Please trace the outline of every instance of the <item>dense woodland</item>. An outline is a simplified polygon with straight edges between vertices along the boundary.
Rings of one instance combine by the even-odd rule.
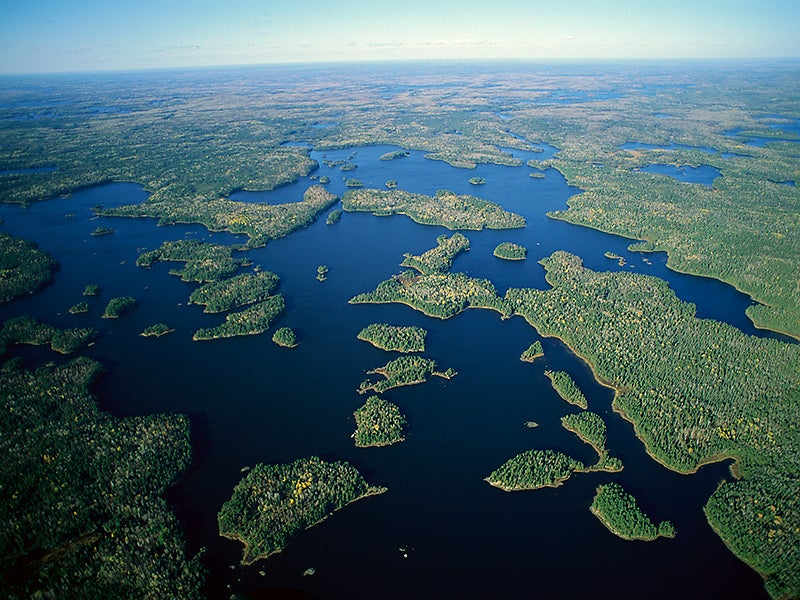
[[[370,487],[355,467],[343,461],[327,462],[315,457],[284,464],[256,464],[236,486],[231,497],[221,508],[218,515],[219,532],[222,536],[241,541],[245,547],[241,563],[248,564],[279,551],[299,532],[319,522],[335,511],[354,501],[367,496],[382,493],[386,488]]]
[[[97,331],[92,328],[81,328],[61,329],[41,322],[29,316],[22,316],[5,321],[0,328],[0,358],[5,353],[9,346],[16,344],[43,345],[49,345],[51,349],[62,354],[69,354],[76,351],[96,338]]]
[[[295,333],[290,327],[282,327],[275,330],[272,339],[273,342],[282,347],[289,348],[293,348],[297,346],[299,342]]]
[[[110,597],[151,598],[203,598],[204,573],[198,558],[187,559],[180,525],[161,494],[189,466],[191,453],[188,420],[181,415],[117,418],[99,411],[87,388],[100,370],[100,365],[83,357],[59,366],[45,366],[31,372],[8,360],[0,369],[0,447],[4,459],[0,463],[0,584],[6,597],[14,599],[72,597],[102,600]]]
[[[558,336],[592,365],[598,377],[618,389],[612,406],[630,421],[652,457],[675,471],[689,473],[706,463],[733,457],[740,481],[722,484],[706,507],[710,522],[732,551],[762,572],[772,595],[800,593],[800,520],[800,479],[795,458],[800,450],[800,434],[796,424],[800,401],[800,346],[746,335],[726,324],[694,317],[695,307],[678,300],[663,280],[629,273],[597,273],[584,268],[578,257],[559,251],[543,261],[552,290],[510,289],[505,300],[542,334]],[[769,521],[748,508],[758,498],[788,518]]]
[[[588,468],[580,461],[560,452],[548,450],[529,450],[521,453],[507,461],[487,476],[486,481],[491,485],[507,491],[533,490],[545,487],[558,487],[575,472],[585,472]]]

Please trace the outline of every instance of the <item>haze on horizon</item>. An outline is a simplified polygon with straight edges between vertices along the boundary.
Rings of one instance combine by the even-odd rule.
[[[631,0],[494,1],[418,0],[371,2],[360,0],[298,0],[291,2],[252,0],[144,0],[113,3],[97,0],[0,0],[0,73],[21,73],[141,69],[273,63],[440,59],[638,59],[800,58],[797,25],[800,21],[800,3],[795,0],[676,0],[660,3]]]

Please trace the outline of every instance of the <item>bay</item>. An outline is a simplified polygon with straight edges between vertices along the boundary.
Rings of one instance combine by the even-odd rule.
[[[135,256],[168,240],[194,238],[229,244],[244,241],[241,236],[208,232],[199,225],[156,226],[155,220],[94,217],[90,207],[145,201],[147,195],[139,185],[116,182],[29,207],[1,206],[2,230],[38,243],[61,263],[55,282],[36,295],[0,306],[0,319],[26,313],[60,326],[92,325],[101,335],[87,353],[108,369],[93,388],[102,408],[120,416],[178,412],[190,414],[195,455],[191,470],[168,494],[186,530],[190,552],[206,547],[210,597],[270,597],[279,587],[302,590],[316,598],[429,598],[544,597],[651,598],[766,597],[759,576],[731,554],[706,524],[701,508],[721,479],[730,477],[725,464],[710,465],[691,477],[672,473],[650,459],[628,424],[610,410],[612,391],[596,383],[588,367],[555,338],[541,339],[546,356],[533,364],[521,363],[518,355],[540,336],[519,318],[503,321],[492,311],[470,311],[444,322],[399,305],[349,305],[346,300],[396,273],[405,252],[418,254],[433,246],[444,228],[418,225],[406,217],[345,213],[339,223],[328,227],[323,218],[307,228],[247,253],[254,263],[279,274],[288,309],[280,323],[296,330],[301,344],[293,351],[276,347],[267,335],[193,343],[192,332],[224,320],[185,303],[194,286],[169,275],[169,263],[146,269],[135,267]],[[345,178],[358,177],[366,187],[383,187],[389,178],[408,191],[432,194],[439,188],[477,195],[527,217],[526,229],[468,232],[472,249],[455,260],[453,270],[491,279],[501,294],[510,286],[546,288],[543,268],[535,262],[559,249],[577,253],[591,269],[639,271],[666,279],[682,299],[695,303],[699,317],[721,319],[752,335],[771,335],[753,328],[743,312],[753,301],[724,283],[669,271],[664,253],[644,255],[627,251],[628,240],[546,218],[546,211],[562,209],[575,192],[554,169],[532,179],[533,168],[480,165],[474,170],[457,169],[416,152],[389,162],[378,158],[395,147],[371,146],[310,154],[321,166],[311,177],[329,176],[329,190],[343,195]],[[352,461],[372,483],[389,487],[389,492],[354,504],[297,537],[282,553],[247,568],[238,566],[242,545],[218,537],[216,514],[247,467],[259,462],[281,462],[312,455]],[[429,331],[426,355],[459,372],[456,378],[393,390],[385,395],[405,412],[410,424],[406,442],[388,448],[358,449],[352,444],[353,412],[365,400],[355,392],[366,372],[392,357],[356,339],[359,329],[372,322],[422,326]],[[508,458],[529,448],[553,448],[590,461],[593,451],[560,426],[559,417],[573,410],[554,393],[543,373],[547,369],[567,370],[586,394],[590,408],[607,419],[609,450],[626,465],[622,474],[578,474],[560,488],[507,494],[487,485],[482,479]],[[632,491],[653,520],[672,519],[679,536],[647,544],[624,542],[611,535],[587,510],[597,485],[613,479]],[[314,179],[304,178],[270,192],[234,194],[233,199],[274,203],[298,201]],[[98,318],[109,297],[136,296],[138,310],[114,322]],[[529,248],[529,260],[509,263],[491,255],[500,241],[513,241]],[[66,313],[88,282],[101,285],[101,296],[89,299],[90,314],[77,316]],[[162,321],[177,331],[160,339],[138,337],[140,330]],[[53,358],[48,352],[21,352],[27,366]],[[359,166],[345,173],[322,162],[344,160]],[[315,280],[319,263],[330,267],[326,283]],[[113,235],[91,237],[97,226],[114,228]],[[602,256],[607,250],[625,257],[625,266]],[[514,150],[523,161],[542,156]],[[469,184],[472,176],[483,177],[484,185]],[[524,426],[529,419],[541,424],[533,430]],[[313,565],[316,575],[302,576]]]

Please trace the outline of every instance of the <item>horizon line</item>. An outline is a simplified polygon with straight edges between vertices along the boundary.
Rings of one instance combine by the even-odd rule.
[[[800,62],[800,56],[694,57],[502,57],[480,58],[411,58],[292,61],[211,64],[105,68],[72,70],[12,71],[0,71],[0,77],[50,76],[136,73],[247,68],[293,67],[315,67],[320,68],[341,66],[421,64],[469,64],[493,63],[568,64],[579,65],[583,64],[684,63],[760,63],[785,63]]]

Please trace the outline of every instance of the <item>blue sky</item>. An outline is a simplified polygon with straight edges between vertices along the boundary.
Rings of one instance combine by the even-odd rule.
[[[49,72],[239,64],[367,60],[498,58],[560,59],[565,58],[687,58],[800,57],[800,0],[483,0],[478,2],[471,0],[279,0],[0,0],[0,72]]]

